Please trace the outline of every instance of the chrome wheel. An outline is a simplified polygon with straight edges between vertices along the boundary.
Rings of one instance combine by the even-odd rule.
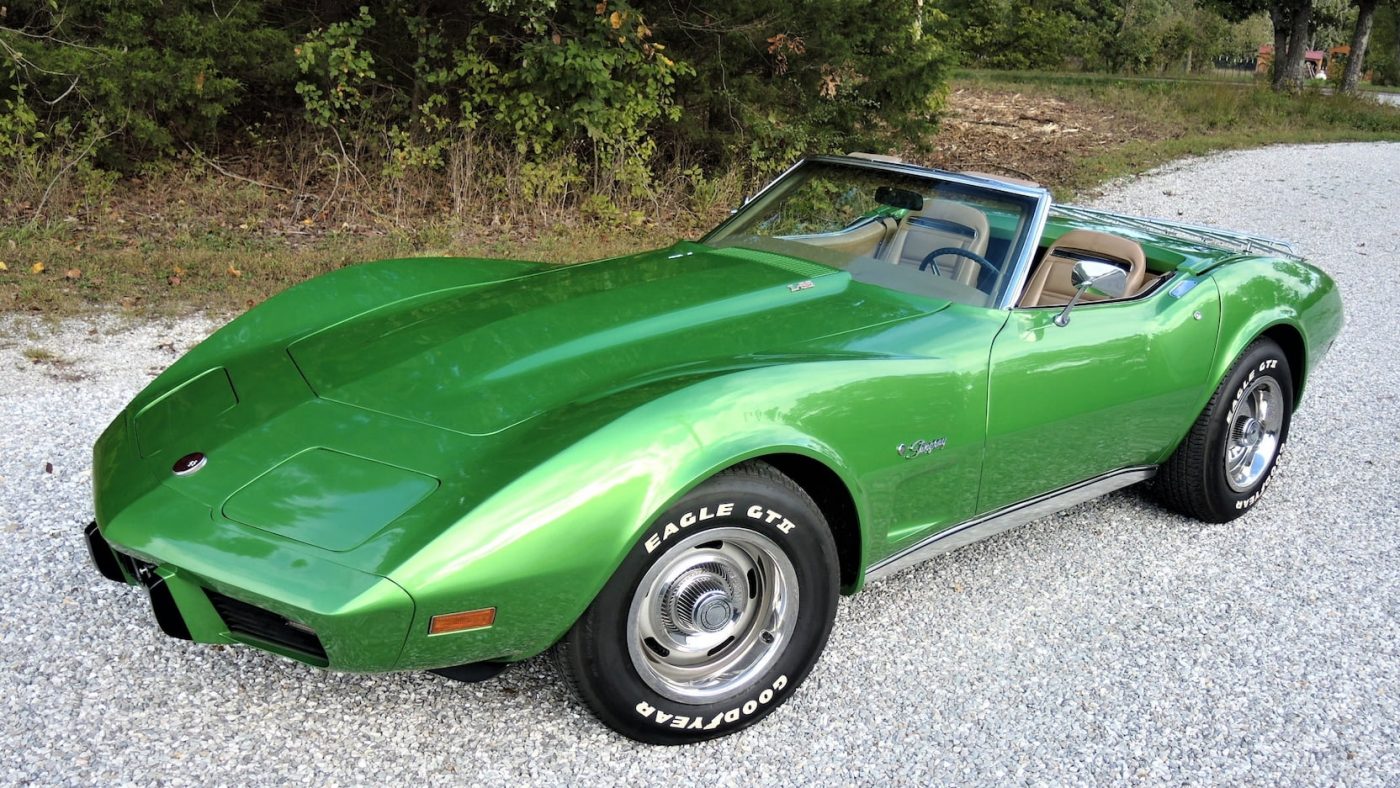
[[[632,663],[648,686],[666,698],[692,704],[714,701],[743,689],[767,670],[784,651],[796,624],[799,600],[797,573],[785,552],[768,537],[747,529],[724,527],[693,534],[671,547],[641,579],[629,605],[627,624],[627,647]]]
[[[1266,473],[1278,452],[1284,419],[1284,400],[1278,381],[1269,376],[1262,376],[1251,382],[1238,399],[1236,408],[1232,412],[1224,459],[1225,475],[1229,486],[1237,493],[1249,492]]]

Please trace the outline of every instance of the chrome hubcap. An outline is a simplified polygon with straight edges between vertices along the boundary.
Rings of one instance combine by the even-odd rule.
[[[1252,382],[1239,398],[1230,418],[1230,429],[1224,460],[1226,478],[1231,488],[1238,493],[1250,491],[1265,474],[1278,452],[1284,412],[1282,392],[1276,380],[1268,376],[1261,376]]]
[[[792,564],[779,546],[766,536],[741,528],[719,528],[692,535],[670,548],[642,579],[629,605],[627,627],[628,655],[646,685],[667,698],[688,703],[710,702],[739,691],[768,669],[784,650],[795,626],[798,607],[797,576]]]

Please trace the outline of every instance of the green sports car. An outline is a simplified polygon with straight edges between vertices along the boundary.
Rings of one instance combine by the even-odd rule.
[[[95,565],[107,578],[145,586],[164,632],[201,643],[241,643],[335,671],[430,670],[471,681],[548,650],[582,702],[619,734],[652,743],[685,743],[731,733],[762,719],[794,693],[823,651],[840,595],[935,555],[1104,493],[1148,479],[1165,505],[1197,519],[1221,523],[1248,512],[1272,480],[1309,373],[1337,336],[1344,315],[1335,283],[1281,241],[1053,204],[1046,189],[1006,178],[923,169],[878,156],[809,157],[778,178],[704,238],[648,253],[572,266],[472,259],[398,259],[346,268],[287,290],[220,329],[154,381],[107,427],[94,448],[95,520],[85,531]]]

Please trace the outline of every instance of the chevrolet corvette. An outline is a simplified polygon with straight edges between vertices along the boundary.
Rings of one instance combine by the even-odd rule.
[[[144,587],[163,632],[199,643],[240,644],[336,671],[431,671],[473,681],[548,650],[581,703],[613,730],[640,741],[676,745],[733,733],[763,718],[796,692],[824,649],[840,597],[928,558],[1130,484],[1145,483],[1170,510],[1211,523],[1246,515],[1272,482],[1309,375],[1337,337],[1344,316],[1336,284],[1281,240],[1056,204],[1046,189],[1017,179],[927,169],[877,155],[809,156],[754,196],[705,237],[643,254],[568,266],[485,259],[396,259],[348,267],[296,286],[234,319],[164,371],[114,419],[93,448],[94,519],[84,533],[95,567],[109,579]]]

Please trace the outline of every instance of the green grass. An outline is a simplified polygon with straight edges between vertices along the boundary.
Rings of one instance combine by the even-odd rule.
[[[31,362],[36,364],[45,363],[57,363],[61,361],[60,357],[48,350],[44,348],[36,346],[31,346],[23,351],[23,356]]]

